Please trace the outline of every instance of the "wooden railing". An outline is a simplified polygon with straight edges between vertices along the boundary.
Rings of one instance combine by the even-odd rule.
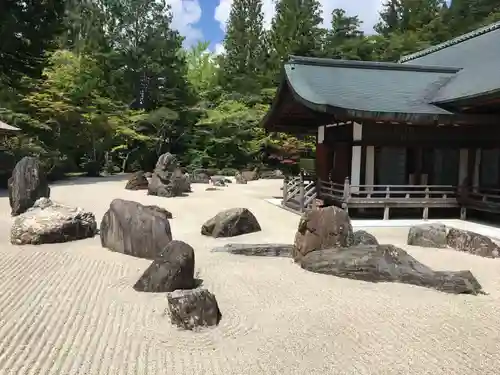
[[[461,219],[466,219],[466,209],[469,209],[494,213],[500,213],[500,189],[496,188],[488,188],[476,186],[465,189],[461,189],[458,199],[461,206],[463,207],[461,213]]]
[[[316,189],[316,178],[313,176],[309,176],[303,173],[299,174],[301,175],[288,180],[285,178],[283,188],[283,196],[282,205],[300,212],[303,212],[312,206],[317,196]]]
[[[441,185],[351,185],[347,178],[343,185],[329,181],[319,181],[319,197],[324,200],[330,200],[347,210],[351,207],[354,208],[384,208],[384,220],[389,218],[391,208],[423,208],[423,218],[427,220],[429,208],[438,207],[458,207],[457,196],[457,189],[455,186]]]

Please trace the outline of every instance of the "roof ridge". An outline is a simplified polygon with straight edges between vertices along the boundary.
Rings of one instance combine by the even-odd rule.
[[[461,69],[454,67],[429,66],[417,65],[404,65],[399,63],[391,62],[366,61],[354,60],[346,60],[326,58],[310,57],[299,56],[291,55],[289,61],[285,64],[296,64],[311,65],[331,67],[342,67],[349,68],[383,70],[406,71],[420,72],[439,73],[456,73]]]
[[[459,36],[449,40],[414,53],[404,56],[399,60],[399,63],[402,63],[419,58],[463,42],[485,34],[495,30],[500,29],[500,21],[499,21],[483,27],[482,27],[465,34]]]

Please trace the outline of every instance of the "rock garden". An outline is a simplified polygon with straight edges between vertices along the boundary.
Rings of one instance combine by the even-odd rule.
[[[169,222],[175,216],[164,208],[154,205],[146,205],[126,199],[113,199],[98,226],[94,214],[81,208],[68,206],[51,200],[49,187],[44,172],[35,158],[25,157],[18,163],[9,182],[9,199],[14,219],[11,231],[11,243],[17,245],[35,245],[73,241],[92,237],[99,234],[102,248],[115,252],[152,261],[132,287],[137,293],[164,293],[172,325],[191,331],[202,326],[217,326],[223,317],[215,295],[203,286],[195,273],[196,250],[188,243],[175,239]],[[374,235],[362,230],[354,231],[348,213],[336,206],[310,210],[300,218],[294,240],[287,243],[229,243],[213,248],[213,257],[222,252],[238,255],[290,258],[301,268],[310,272],[369,282],[394,282],[415,285],[453,294],[484,294],[481,284],[469,270],[450,271],[433,269],[420,262],[403,249],[391,244],[381,244]],[[191,183],[210,183],[216,187],[221,187],[228,183],[227,177],[200,173],[190,176],[182,172],[174,155],[164,154],[159,159],[150,178],[143,172],[135,172],[126,184],[127,190],[147,190],[149,195],[172,198],[191,192]],[[498,245],[485,236],[437,224],[426,224],[411,227],[408,234],[407,245],[441,249],[449,248],[483,257],[496,258],[500,253]],[[222,210],[204,222],[198,234],[215,240],[259,232],[262,228],[256,216],[244,206]],[[237,183],[246,183],[258,178],[256,171],[239,173],[234,177]]]

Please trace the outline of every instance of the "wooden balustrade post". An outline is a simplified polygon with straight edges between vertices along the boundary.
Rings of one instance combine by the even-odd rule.
[[[286,202],[288,197],[288,183],[287,179],[284,179],[283,186],[283,198],[282,203],[284,206]]]
[[[384,209],[383,220],[389,220],[390,216],[390,208],[389,206],[385,206]],[[390,187],[388,186],[386,186],[386,198],[390,198]]]
[[[428,220],[429,212],[429,208],[428,206],[424,206],[423,211],[423,218],[424,220]],[[425,192],[425,198],[427,202],[429,198],[429,194],[430,192],[429,187],[426,187]]]
[[[299,193],[299,202],[300,208],[299,206],[300,212],[304,212],[305,206],[304,208],[305,200],[305,192],[304,181],[301,174],[300,186],[298,187],[300,188]]]

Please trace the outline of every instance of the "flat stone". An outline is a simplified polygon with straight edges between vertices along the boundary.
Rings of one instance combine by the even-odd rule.
[[[290,244],[240,244],[235,243],[231,244],[227,244],[221,247],[212,248],[212,252],[225,252],[237,255],[254,256],[286,257],[288,258],[292,256],[294,245]]]
[[[300,260],[301,267],[312,272],[326,274],[345,278],[361,280],[371,282],[396,282],[416,285],[454,294],[470,294],[475,295],[484,293],[480,284],[470,271],[466,270],[460,271],[435,271],[418,261],[403,250],[392,245],[355,246],[357,247],[327,249],[310,252]]]

